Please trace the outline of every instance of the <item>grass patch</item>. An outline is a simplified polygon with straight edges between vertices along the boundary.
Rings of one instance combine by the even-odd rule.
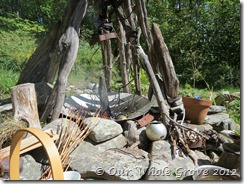
[[[0,82],[1,80],[0,85],[0,99],[3,99],[8,98],[11,93],[11,89],[17,82],[19,77],[19,73],[18,72],[14,72],[10,70],[8,71],[1,68],[0,69]]]

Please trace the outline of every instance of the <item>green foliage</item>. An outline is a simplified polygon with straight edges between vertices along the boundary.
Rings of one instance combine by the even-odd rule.
[[[92,48],[88,43],[89,42],[83,41],[81,39],[76,61],[72,70],[69,80],[71,83],[76,81],[77,80],[81,82],[89,81],[98,82],[99,77],[103,75],[102,56],[101,50],[99,46],[95,44]]]
[[[10,31],[8,30],[15,31],[17,32],[15,33],[22,34],[32,33],[36,34],[42,32],[46,31],[45,30],[42,25],[39,25],[35,22],[31,21],[27,19],[23,19],[19,17],[14,16],[16,15],[9,14],[9,16],[7,17],[0,16],[0,26],[3,28],[0,30]]]
[[[226,103],[225,106],[227,110],[227,111],[230,116],[236,123],[240,124],[241,116],[240,106],[241,108],[240,100],[238,99],[236,99],[230,102],[231,103]]]
[[[141,83],[142,93],[143,95],[147,95],[149,87],[150,82],[146,72],[146,71],[142,69],[140,70],[141,78]]]
[[[43,32],[45,32],[44,31],[43,27],[31,21],[18,18],[18,17],[11,16],[7,18],[5,17],[1,17],[0,15],[0,25],[4,27],[0,30],[1,43],[0,41],[0,65],[2,69],[10,70],[19,72],[22,70],[23,66],[32,54],[37,46],[36,39],[37,41],[36,36]]]
[[[149,21],[155,22],[159,25],[168,47],[177,73],[180,81],[183,84],[188,83],[196,87],[205,87],[205,82],[195,75],[193,71],[197,70],[201,71],[203,78],[212,86],[216,89],[227,85],[238,86],[240,85],[240,5],[239,1],[231,0],[208,0],[192,1],[184,0],[178,1],[162,0],[156,0],[152,1],[149,1],[148,6]]]
[[[30,20],[35,22],[38,23],[38,19],[41,18],[43,19],[43,24],[46,28],[50,28],[57,22],[62,18],[65,8],[67,1],[68,0],[41,0],[43,1],[35,0],[26,0],[22,1],[16,0],[5,0],[5,2],[4,3],[0,3],[0,16],[4,16],[7,14],[14,14],[19,17],[21,18]]]
[[[0,63],[1,67],[6,69],[9,70],[18,71],[18,72],[22,70],[23,65],[29,58],[32,54],[36,46],[35,42],[35,38],[31,35],[17,33],[13,31],[8,31],[10,32],[1,31],[0,36],[2,39],[0,43]]]
[[[16,83],[18,79],[19,75],[19,73],[14,72],[10,70],[6,70],[2,68],[0,68],[0,82],[1,80],[0,85],[0,99],[3,99],[6,95],[11,93],[11,89]]]
[[[211,98],[213,94],[212,93],[210,94],[209,90],[207,88],[203,89],[200,89],[192,87],[190,84],[185,84],[185,86],[180,88],[179,93],[181,94],[179,95],[191,97],[198,96],[200,96],[201,99],[205,99],[210,100],[210,98]]]

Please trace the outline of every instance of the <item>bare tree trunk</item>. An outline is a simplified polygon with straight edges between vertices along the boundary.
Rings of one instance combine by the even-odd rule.
[[[137,13],[138,20],[149,49],[149,59],[152,66],[155,74],[159,74],[159,76],[163,78],[164,86],[161,86],[162,92],[163,92],[168,96],[173,99],[179,96],[178,95],[179,82],[176,76],[172,60],[169,53],[167,46],[164,41],[163,37],[160,30],[155,23],[154,25],[153,23],[153,32],[150,31],[147,19],[147,12],[144,1],[143,0],[141,1],[135,1],[135,2]]]
[[[112,74],[113,58],[111,44],[111,40],[107,39],[109,40],[105,40],[101,42],[101,46],[103,58],[104,72],[105,77],[106,81],[106,86],[108,91],[111,91],[111,84]],[[104,31],[104,35],[105,34],[109,32]]]
[[[58,49],[60,34],[61,34],[59,30],[61,26],[59,22],[56,26],[54,26],[45,39],[37,48],[30,58],[25,66],[25,67],[21,73],[18,81],[17,84],[28,83],[37,83],[42,82],[53,83],[56,73],[57,73],[60,60],[59,59]]]
[[[132,59],[132,55],[130,47],[130,45],[127,41],[127,44],[125,46],[125,53],[127,65],[128,76],[128,80],[129,79],[131,72]]]
[[[60,25],[61,33],[60,37],[57,37],[58,41],[58,48],[55,54],[59,56],[59,64],[60,64],[59,68],[58,77],[51,95],[49,97],[43,114],[41,119],[45,120],[51,113],[51,120],[57,119],[59,116],[64,102],[65,96],[65,90],[67,83],[68,76],[76,59],[79,45],[79,36],[80,26],[86,12],[88,2],[85,0],[70,0],[68,5],[63,19]]]
[[[158,68],[163,79],[165,88],[165,92],[167,95],[168,96],[173,99],[177,97],[178,97],[179,82],[178,80],[175,72],[173,63],[168,50],[167,46],[164,41],[164,39],[158,26],[154,23],[153,22],[152,30],[153,34],[154,44],[153,48],[156,53],[157,67]]]
[[[129,40],[131,44],[130,46],[131,46],[130,48],[132,52],[133,68],[134,73],[135,89],[135,93],[139,95],[143,94],[142,93],[141,87],[140,72],[139,60],[137,52],[137,50],[134,46],[138,45],[137,34],[136,28],[131,26],[135,26],[135,24],[132,18],[131,21],[133,22],[132,25],[130,25],[129,21],[125,18],[126,16],[123,11],[121,7],[119,5],[112,1],[112,5],[118,18],[121,22],[126,33],[127,40]]]
[[[125,4],[124,8],[125,6],[124,10],[125,8],[125,13],[126,17],[128,17],[129,24],[131,25],[132,29],[135,29],[136,27],[134,19],[132,15],[133,15],[132,5],[131,0],[124,0],[124,6]]]
[[[136,89],[135,93],[139,95],[142,95],[141,84],[140,69],[139,62],[139,58],[136,56],[138,55],[136,49],[134,48],[130,49],[132,50],[133,64],[134,75],[135,85],[135,91]]]
[[[153,48],[153,41],[152,34],[149,27],[148,22],[147,10],[146,9],[144,0],[140,1],[135,1],[135,7],[138,20],[139,25],[142,31],[144,37],[146,41],[149,53],[148,54],[150,63],[152,67],[155,74],[159,73],[158,70],[156,62],[155,55],[157,55]],[[163,87],[161,86],[160,86],[161,88]]]
[[[128,34],[130,42],[132,44],[131,47],[133,61],[134,77],[135,82],[136,94],[141,95],[142,95],[141,82],[140,67],[139,63],[139,59],[137,51],[138,50],[134,47],[139,44],[138,31],[137,34],[132,36]],[[132,5],[130,0],[126,0],[125,3],[125,17],[129,17],[128,20],[130,25],[133,30],[136,30],[136,24],[134,19],[132,15]]]
[[[148,23],[147,16],[148,18],[147,14],[147,10],[146,9],[144,0],[140,0],[142,1],[135,1],[135,5],[138,21],[140,26],[142,30],[142,32],[144,36],[149,50],[150,50],[151,47],[153,43],[153,41],[150,29]]]
[[[35,89],[35,85],[31,83],[25,83],[27,84],[23,84],[15,86],[12,89],[12,103],[13,107],[14,119],[23,121],[27,123],[28,127],[33,127],[42,129],[41,128],[41,127],[39,119],[37,104],[37,99]]]
[[[128,54],[125,50],[125,46],[127,43],[125,35],[125,32],[122,25],[120,21],[119,20],[119,25],[120,31],[118,36],[119,38],[118,44],[119,46],[120,62],[120,66],[122,82],[123,86],[123,91],[129,93],[129,80],[127,67],[126,54]]]

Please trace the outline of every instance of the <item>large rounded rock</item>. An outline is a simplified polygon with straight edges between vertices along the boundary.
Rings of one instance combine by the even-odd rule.
[[[22,172],[21,170],[20,176],[20,180],[38,180],[42,173],[42,165],[36,162],[33,157],[29,155],[24,155],[26,156],[22,157],[24,162]]]
[[[123,132],[121,125],[120,125],[114,121],[106,119],[96,117],[92,117],[90,118],[86,118],[83,123],[90,126],[92,130],[89,135],[88,137],[93,141],[97,143],[103,142],[111,139],[117,136]]]

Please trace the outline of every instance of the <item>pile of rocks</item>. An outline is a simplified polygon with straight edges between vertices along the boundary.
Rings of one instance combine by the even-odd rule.
[[[172,152],[170,143],[166,139],[152,142],[146,137],[146,127],[141,127],[137,122],[130,120],[118,123],[112,120],[104,119],[96,117],[85,118],[84,124],[92,123],[93,128],[89,135],[73,152],[70,156],[75,158],[70,165],[70,169],[78,171],[83,179],[116,180],[179,180],[184,178],[192,173],[196,167],[193,162],[180,148],[176,150],[175,158],[172,158]],[[226,131],[240,129],[240,126],[233,121],[226,112],[225,108],[221,106],[211,106],[204,124],[200,125],[186,124],[202,132],[207,131],[213,131],[220,138],[224,139],[224,143],[234,143],[234,139],[226,136]],[[22,156],[24,163],[21,172],[21,179],[26,180],[34,180],[38,179],[43,171],[44,166],[48,164],[48,160],[45,156],[45,152],[42,148],[38,148]],[[222,153],[225,151],[222,146],[224,144],[210,145],[214,142],[206,142],[206,148],[200,148],[192,149],[195,157],[198,161],[198,165],[217,164],[220,159]],[[61,123],[67,123],[71,120],[63,119],[58,119],[43,127],[43,130],[50,128],[56,131]],[[240,167],[240,163],[231,167]],[[235,156],[239,153],[233,153]],[[241,158],[238,156],[237,160]]]

